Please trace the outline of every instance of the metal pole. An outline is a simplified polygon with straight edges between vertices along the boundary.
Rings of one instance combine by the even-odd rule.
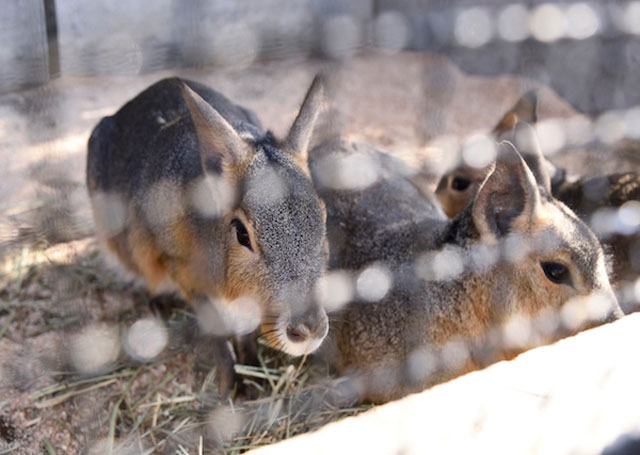
[[[46,29],[48,53],[48,61],[49,79],[60,77],[60,62],[58,40],[57,18],[56,17],[55,0],[44,0],[45,23]]]

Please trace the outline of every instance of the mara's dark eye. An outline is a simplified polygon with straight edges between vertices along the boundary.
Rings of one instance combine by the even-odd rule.
[[[464,191],[470,186],[471,182],[470,180],[463,177],[456,177],[452,180],[451,185],[452,189],[459,191]]]
[[[564,284],[571,285],[571,278],[569,270],[566,266],[560,263],[554,262],[542,262],[541,265],[544,272],[547,278],[551,281],[557,284]]]
[[[237,239],[240,244],[245,247],[252,251],[253,250],[248,232],[245,226],[239,219],[236,218],[231,221],[231,224],[235,227]]]

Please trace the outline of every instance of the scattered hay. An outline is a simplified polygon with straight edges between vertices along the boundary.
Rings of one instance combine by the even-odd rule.
[[[369,406],[341,407],[324,398],[326,370],[305,358],[292,360],[258,342],[259,365],[235,365],[240,385],[231,398],[222,398],[218,392],[216,369],[202,348],[203,343],[196,333],[195,316],[184,302],[176,300],[164,307],[162,321],[169,335],[167,348],[149,362],[138,362],[121,349],[118,357],[90,373],[80,373],[73,363],[72,340],[80,331],[105,323],[122,335],[140,318],[158,317],[145,290],[123,279],[105,267],[93,240],[82,240],[40,250],[24,248],[5,257],[0,284],[0,453],[49,454],[112,454],[168,453],[186,455],[213,453],[236,454],[318,428],[329,422],[366,410]]]

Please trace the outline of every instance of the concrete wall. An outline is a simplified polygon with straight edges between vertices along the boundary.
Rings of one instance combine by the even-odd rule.
[[[344,60],[365,49],[382,48],[385,53],[407,48],[445,53],[465,71],[480,75],[521,74],[550,85],[579,109],[594,114],[613,108],[624,108],[640,104],[640,91],[635,89],[640,83],[640,5],[624,1],[558,2],[493,0],[349,0],[262,0],[258,2],[245,0],[154,0],[106,0],[89,2],[82,0],[55,0],[62,75],[131,75],[163,69],[211,65],[242,68],[260,59],[305,58],[312,54]],[[41,83],[47,79],[47,53],[42,0],[8,0],[0,13],[0,38],[4,44],[0,52],[0,93],[25,85]],[[529,30],[536,19],[546,27],[541,34]],[[563,29],[553,38],[554,25]],[[596,30],[589,30],[589,24],[595,24]]]
[[[445,53],[466,72],[484,75],[521,74],[550,85],[582,111],[594,114],[607,109],[627,107],[640,104],[640,91],[635,89],[640,82],[639,62],[640,58],[640,6],[631,2],[619,1],[563,2],[543,0],[531,0],[519,2],[511,0],[457,0],[453,3],[442,0],[378,0],[377,12],[390,11],[399,12],[406,19],[411,31],[410,48]],[[557,28],[558,38],[535,32],[542,24],[552,31]],[[526,16],[518,15],[518,9],[526,11]]]
[[[23,86],[36,85],[46,82],[49,78],[44,9],[42,0],[10,0],[2,3],[0,10],[0,60],[0,93],[10,91]]]
[[[179,0],[131,1],[105,0],[96,3],[79,0],[57,0],[56,4],[62,75],[128,75],[184,66],[195,67],[213,64],[224,66],[241,67],[252,63],[259,58],[266,59],[296,57],[305,57],[322,47],[322,25],[318,18],[344,14],[363,22],[371,18],[372,4],[371,0],[357,0],[346,2],[332,0],[320,2],[309,0],[262,0],[258,2],[227,0],[195,0],[187,2]],[[3,61],[10,62],[13,56],[8,54]]]

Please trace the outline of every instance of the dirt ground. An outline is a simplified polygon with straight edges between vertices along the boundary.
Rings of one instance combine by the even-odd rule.
[[[226,446],[229,454],[313,428],[361,409],[335,410],[296,422],[277,417],[266,427],[235,419],[244,404],[222,403],[215,392],[215,369],[197,338],[193,314],[179,301],[162,310],[169,343],[159,356],[146,363],[136,362],[121,345],[125,333],[137,319],[154,317],[145,288],[125,279],[105,265],[93,238],[93,226],[84,180],[86,145],[90,132],[100,118],[109,114],[154,81],[175,74],[210,84],[236,102],[255,111],[263,125],[283,137],[315,72],[326,71],[330,80],[329,101],[316,141],[337,134],[375,144],[407,160],[416,169],[431,169],[437,175],[444,150],[434,147],[443,136],[463,138],[475,131],[488,131],[523,92],[535,85],[519,77],[480,78],[462,74],[445,58],[437,55],[404,53],[392,56],[368,55],[344,63],[278,61],[260,64],[239,72],[208,68],[141,75],[134,78],[61,78],[41,87],[0,97],[0,325],[0,453],[51,454],[107,453],[113,447],[116,453],[199,453],[205,443],[214,444],[245,428],[252,430]],[[282,394],[305,391],[325,372],[296,362],[294,372],[278,355],[265,351],[263,368],[258,372],[244,371],[255,396],[250,405],[264,406],[281,417]],[[638,167],[627,155],[612,155],[611,148],[575,147],[552,157],[572,173],[603,173]],[[105,369],[89,373],[78,368],[76,346],[104,340],[113,352]],[[541,89],[539,118],[583,118],[554,93],[545,88]],[[86,354],[88,359],[108,352],[98,349]],[[213,431],[207,422],[219,422]]]

